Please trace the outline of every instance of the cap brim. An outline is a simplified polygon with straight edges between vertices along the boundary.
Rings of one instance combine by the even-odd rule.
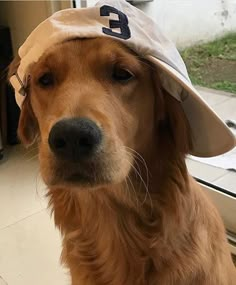
[[[187,96],[180,101],[182,105],[192,131],[193,145],[191,153],[192,155],[200,157],[210,157],[220,155],[230,150],[235,147],[236,143],[236,139],[234,135],[226,125],[201,97],[198,92],[186,78],[173,68],[164,62],[152,56],[148,56],[147,59],[157,66],[169,76],[186,91]]]

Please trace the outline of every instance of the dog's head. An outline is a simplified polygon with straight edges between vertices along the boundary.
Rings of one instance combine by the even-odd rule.
[[[81,39],[65,42],[54,46],[41,57],[38,62],[30,66],[28,80],[27,95],[22,106],[18,132],[20,138],[24,144],[31,145],[36,139],[39,146],[39,155],[42,175],[47,185],[100,185],[106,183],[118,183],[126,178],[132,168],[135,158],[140,154],[145,158],[153,155],[153,149],[163,148],[159,152],[186,154],[190,146],[190,139],[187,122],[179,102],[162,90],[157,71],[152,65],[119,42],[106,38],[97,38],[95,39]],[[10,70],[10,74],[14,73],[17,64],[13,64]]]

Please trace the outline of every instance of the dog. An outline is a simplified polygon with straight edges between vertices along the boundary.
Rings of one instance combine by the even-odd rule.
[[[18,130],[19,137],[24,145],[38,144],[41,174],[48,188],[49,205],[52,209],[56,226],[60,229],[63,240],[62,261],[69,269],[72,285],[236,285],[236,272],[228,248],[224,225],[216,209],[193,178],[188,174],[185,159],[192,147],[191,129],[181,106],[162,86],[158,69],[151,63],[137,54],[122,43],[110,38],[94,38],[69,40],[51,47],[40,58],[37,63],[31,65],[27,85],[27,95],[22,106]],[[19,59],[15,59],[10,68],[9,75],[14,74],[19,64]]]

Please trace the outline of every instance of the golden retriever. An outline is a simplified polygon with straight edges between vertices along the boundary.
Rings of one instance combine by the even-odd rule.
[[[37,63],[31,65],[28,80],[27,95],[22,107],[18,133],[20,138],[25,145],[31,145],[35,140],[39,147],[39,157],[42,176],[48,187],[48,195],[54,215],[56,226],[60,229],[63,239],[62,261],[69,268],[73,285],[236,285],[236,273],[227,244],[224,226],[218,212],[195,181],[189,176],[185,162],[185,155],[191,151],[191,132],[180,103],[165,91],[158,80],[158,70],[151,64],[118,42],[107,38],[71,40],[54,46],[42,55]],[[18,65],[15,61],[10,69],[10,76]]]

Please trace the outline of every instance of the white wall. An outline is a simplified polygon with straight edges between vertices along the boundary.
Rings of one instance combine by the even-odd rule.
[[[153,2],[136,5],[156,20],[166,35],[175,42],[178,47],[181,48],[203,41],[208,41],[229,32],[236,31],[236,0],[154,0]]]
[[[143,4],[136,5],[147,13],[157,21],[164,32],[168,36],[181,48],[203,41],[208,41],[227,32],[236,31],[236,0],[156,0]],[[13,47],[15,52],[29,34],[36,26],[53,12],[62,8],[66,8],[70,6],[69,0],[63,1],[5,1],[0,1],[0,24],[4,24],[10,26],[12,35]],[[88,0],[87,3],[93,4],[98,0]]]

